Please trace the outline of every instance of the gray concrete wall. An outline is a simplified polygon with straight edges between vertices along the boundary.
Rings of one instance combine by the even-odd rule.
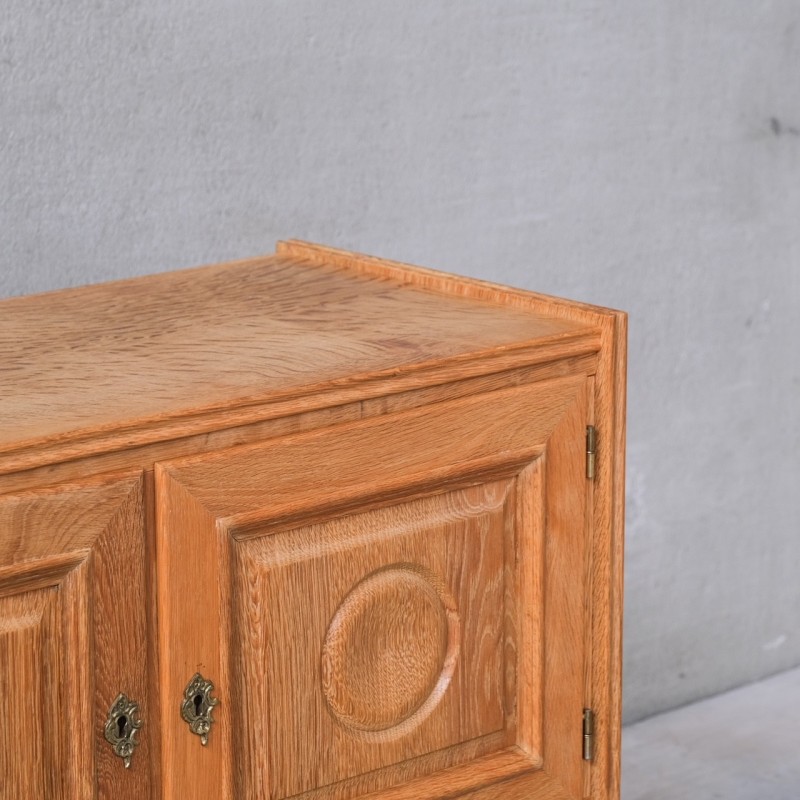
[[[19,294],[272,251],[276,238],[297,236],[627,309],[631,315],[625,716],[631,720],[800,663],[800,96],[800,3],[741,0],[645,0],[377,2],[221,0],[2,0],[0,30],[0,295]]]

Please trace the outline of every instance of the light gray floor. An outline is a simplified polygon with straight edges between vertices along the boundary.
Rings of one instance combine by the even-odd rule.
[[[765,680],[626,727],[623,733],[623,753],[622,800],[773,800],[800,800],[800,668]]]

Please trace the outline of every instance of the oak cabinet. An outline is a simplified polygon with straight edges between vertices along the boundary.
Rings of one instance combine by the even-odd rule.
[[[146,770],[137,775],[116,772],[116,755],[95,732],[103,731],[110,705],[122,685],[147,708],[153,688],[146,677],[147,599],[142,477],[140,473],[108,480],[64,485],[0,497],[0,696],[3,706],[0,716],[0,796],[4,798],[93,798],[95,782],[112,777],[119,790],[134,798],[137,791],[150,792],[150,776]],[[153,757],[146,738],[135,757],[143,762]]]
[[[7,376],[0,390],[0,678],[0,796],[71,798],[252,798],[320,800],[442,798],[616,798],[619,784],[620,644],[625,325],[624,314],[312,245],[289,241],[267,258],[0,302],[0,351]]]

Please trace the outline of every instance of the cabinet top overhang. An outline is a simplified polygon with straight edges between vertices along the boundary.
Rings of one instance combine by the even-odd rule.
[[[603,323],[620,313],[292,240],[278,244],[276,255],[0,301],[0,471],[23,467],[33,450],[40,464],[47,448],[72,449],[75,455],[151,442],[455,380],[595,352],[600,348]]]

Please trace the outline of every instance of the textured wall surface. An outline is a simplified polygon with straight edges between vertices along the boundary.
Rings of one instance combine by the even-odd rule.
[[[0,16],[0,295],[19,294],[268,252],[278,237],[300,237],[627,309],[631,315],[625,716],[634,719],[800,663],[800,70],[800,5],[796,2],[649,0],[366,2],[219,0],[3,0]]]

